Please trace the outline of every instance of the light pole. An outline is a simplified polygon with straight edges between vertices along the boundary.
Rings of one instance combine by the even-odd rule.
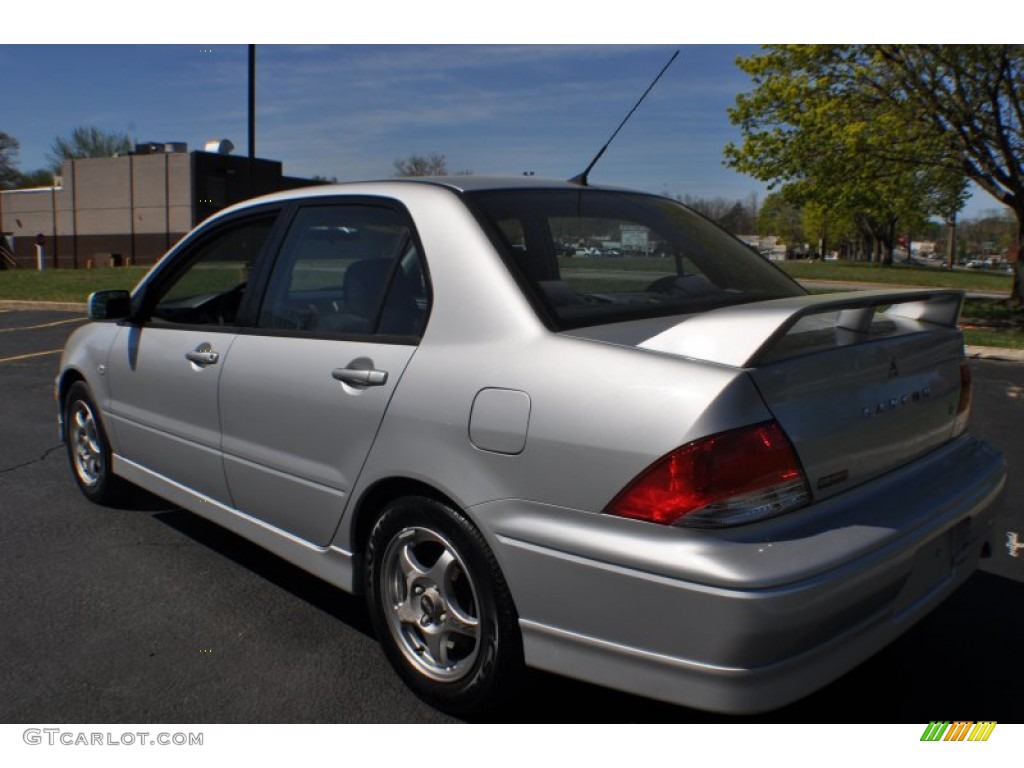
[[[255,137],[255,83],[256,45],[251,43],[248,47],[248,147],[247,180],[248,196],[252,198],[255,194],[254,185]]]
[[[954,267],[956,240],[956,211],[952,209],[948,222],[948,239],[947,243],[948,251],[948,265],[951,272]]]

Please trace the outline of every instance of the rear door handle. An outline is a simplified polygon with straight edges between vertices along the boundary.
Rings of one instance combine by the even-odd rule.
[[[332,377],[340,382],[352,385],[361,386],[380,386],[386,384],[388,377],[387,371],[371,369],[337,368],[332,371]]]

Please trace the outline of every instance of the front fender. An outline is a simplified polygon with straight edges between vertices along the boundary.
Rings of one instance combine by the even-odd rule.
[[[115,431],[111,430],[107,417],[110,398],[109,381],[106,375],[107,364],[111,348],[120,330],[120,324],[116,322],[92,322],[75,330],[66,343],[61,358],[59,372],[55,381],[55,391],[60,439],[64,440],[64,403],[68,390],[75,381],[82,380],[87,384],[99,409],[113,451],[117,452],[119,448]]]

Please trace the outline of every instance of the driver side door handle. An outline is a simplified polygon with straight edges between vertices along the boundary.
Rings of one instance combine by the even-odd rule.
[[[332,377],[340,382],[352,385],[365,387],[370,386],[381,386],[387,383],[388,375],[387,371],[372,369],[339,368],[332,371]]]
[[[185,356],[190,362],[202,367],[215,364],[219,361],[219,354],[211,349],[206,345],[201,345],[197,349],[186,353]]]

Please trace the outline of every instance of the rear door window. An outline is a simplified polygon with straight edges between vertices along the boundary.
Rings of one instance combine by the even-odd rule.
[[[303,334],[359,337],[368,335],[419,336],[429,309],[429,293],[419,249],[408,221],[399,211],[379,205],[337,204],[301,207],[291,223],[269,281],[257,325],[263,329],[299,332]]]

